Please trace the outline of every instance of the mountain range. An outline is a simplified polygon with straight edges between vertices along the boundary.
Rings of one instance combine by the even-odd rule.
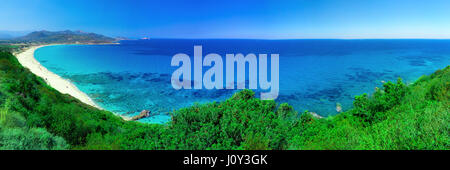
[[[73,31],[69,30],[61,31],[49,31],[44,30],[40,31],[35,31],[28,34],[24,36],[19,37],[8,40],[13,43],[110,43],[115,41],[117,39],[98,34],[80,31]]]

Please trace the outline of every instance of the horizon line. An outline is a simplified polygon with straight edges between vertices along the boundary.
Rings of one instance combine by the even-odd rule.
[[[39,31],[48,31],[53,32],[70,30],[71,31],[81,31],[91,33],[95,33],[107,36],[113,38],[126,38],[132,40],[139,40],[144,38],[153,39],[231,39],[254,40],[403,40],[401,39],[408,40],[415,40],[413,39],[420,40],[420,39],[427,40],[450,40],[450,36],[446,35],[442,37],[333,37],[304,37],[282,38],[275,38],[277,37],[272,38],[264,37],[260,38],[254,37],[210,37],[179,37],[181,38],[175,37],[161,37],[141,36],[133,36],[113,35],[109,35],[93,31],[85,31],[78,29],[53,30],[47,29],[42,29],[38,30],[0,30],[0,32],[29,32],[24,35],[18,36],[13,36],[10,38],[4,39],[0,39],[0,40],[4,40],[13,39],[19,37],[24,36],[32,32]]]
[[[172,38],[158,37],[154,38],[150,37],[134,38],[124,37],[126,38],[130,38],[127,40],[142,40],[163,39],[173,39],[194,40],[221,40],[219,39],[228,40],[450,40],[450,37],[442,38],[428,38],[420,37],[414,38],[416,37],[406,38],[195,38],[191,37],[187,38],[176,38],[170,37]],[[143,39],[146,38],[148,39]]]

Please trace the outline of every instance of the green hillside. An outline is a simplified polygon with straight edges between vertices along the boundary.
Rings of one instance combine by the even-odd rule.
[[[273,101],[264,101],[254,98],[254,92],[245,89],[223,102],[196,105],[173,112],[172,121],[165,125],[127,122],[107,111],[102,111],[84,104],[70,96],[59,93],[19,64],[15,57],[8,52],[0,52],[0,149],[444,149],[449,150],[449,98],[450,66],[429,76],[424,76],[411,85],[406,86],[402,81],[386,83],[372,95],[363,94],[355,98],[353,109],[335,116],[321,119],[314,117],[307,113],[300,114],[287,104],[278,104]]]

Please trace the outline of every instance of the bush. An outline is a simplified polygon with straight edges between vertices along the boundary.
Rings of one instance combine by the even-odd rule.
[[[24,150],[48,150],[46,149],[57,150],[66,149],[69,147],[63,138],[52,135],[43,128],[30,128],[26,127],[25,118],[18,113],[9,111],[8,108],[1,108],[0,112],[3,118],[0,122],[0,150],[15,150],[19,149]]]
[[[396,83],[388,82],[383,85],[383,89],[378,89],[378,87],[372,97],[370,97],[366,94],[360,95],[361,96],[356,96],[353,104],[354,106],[353,110],[350,111],[356,116],[361,118],[366,122],[372,123],[384,120],[386,115],[383,113],[390,109],[391,109],[397,105],[399,105],[403,98],[406,94],[408,90],[406,85],[402,81],[399,77]]]

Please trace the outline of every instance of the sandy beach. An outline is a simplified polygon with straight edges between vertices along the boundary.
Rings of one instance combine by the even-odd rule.
[[[102,110],[104,109],[97,105],[88,95],[81,91],[73,84],[69,81],[50,71],[39,63],[34,57],[34,52],[39,48],[47,46],[52,46],[50,45],[42,45],[40,46],[34,46],[22,52],[15,55],[22,66],[29,69],[32,73],[44,79],[46,83],[58,91],[64,94],[68,94],[76,98],[84,103]],[[130,118],[121,115],[117,115],[126,120],[130,120]]]

